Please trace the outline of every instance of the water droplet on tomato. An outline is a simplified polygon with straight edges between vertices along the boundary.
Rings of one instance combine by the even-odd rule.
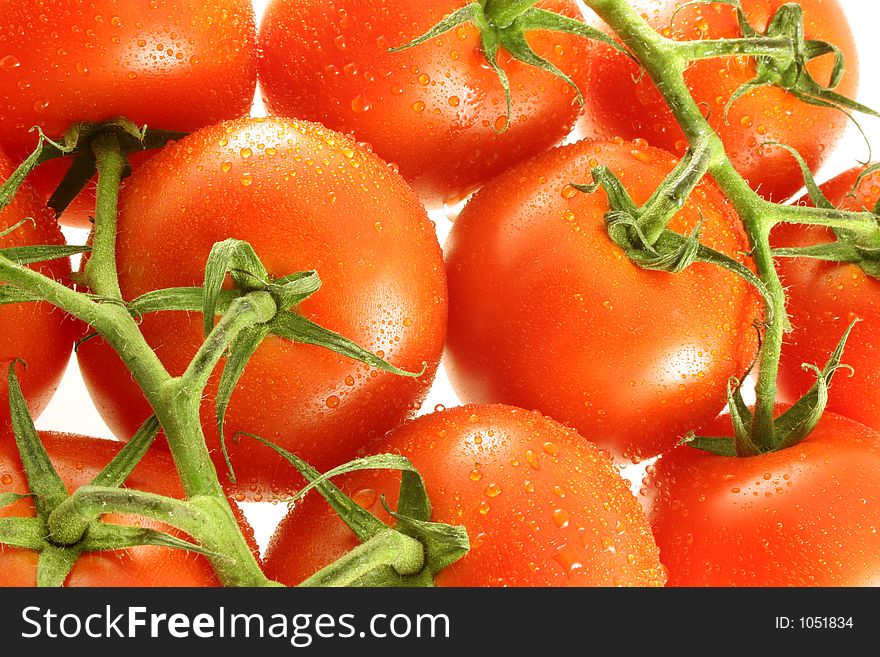
[[[338,407],[340,403],[340,399],[337,395],[332,395],[326,399],[325,403],[327,407],[332,409]]]
[[[490,483],[485,490],[485,495],[490,498],[494,498],[501,494],[502,490],[496,483]]]
[[[479,468],[475,468],[470,472],[469,477],[472,481],[476,482],[482,479],[482,473]]]
[[[360,113],[364,113],[370,111],[372,108],[372,104],[370,100],[362,94],[360,94],[351,100],[351,108],[353,112]]]
[[[357,504],[363,508],[368,509],[372,507],[378,499],[378,495],[375,490],[368,488],[360,489],[352,495],[352,500]]]
[[[417,102],[413,103],[412,108],[415,112],[420,113],[424,111],[426,106],[426,104],[422,101],[415,101]]]
[[[0,478],[0,482],[4,485],[8,485],[12,483],[13,479],[12,478],[9,474],[5,474]]]
[[[12,70],[20,67],[21,65],[20,60],[16,57],[12,55],[8,55],[0,59],[0,70]]]
[[[487,515],[490,510],[490,505],[485,501],[481,501],[478,507],[478,512],[482,515]]]

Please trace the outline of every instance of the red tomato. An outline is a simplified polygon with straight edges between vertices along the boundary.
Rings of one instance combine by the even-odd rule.
[[[418,380],[381,372],[324,349],[269,337],[252,357],[231,401],[227,416],[227,436],[246,430],[281,444],[323,470],[350,459],[366,442],[400,423],[419,407],[432,380],[445,340],[447,301],[444,265],[434,229],[412,191],[386,164],[341,135],[314,124],[280,119],[236,121],[204,129],[158,154],[128,181],[121,199],[118,251],[122,291],[129,300],[154,289],[202,285],[207,257],[213,244],[231,237],[249,241],[273,277],[316,268],[324,286],[298,308],[306,317],[346,336],[403,369],[419,372],[426,361],[429,371]],[[116,354],[99,339],[85,343],[78,353],[85,381],[103,417],[120,438],[128,437],[151,410]],[[146,316],[140,328],[172,374],[181,374],[205,338],[200,314],[162,313]],[[242,487],[268,495],[270,487],[300,481],[294,471],[253,440],[229,447]],[[213,406],[219,368],[203,405],[203,423],[212,449],[221,463]]]
[[[13,359],[21,359],[28,366],[16,368],[31,414],[37,416],[48,405],[67,366],[74,342],[82,327],[59,310],[45,303],[26,303],[22,304],[0,305],[0,369],[4,373],[0,379],[0,425],[9,423],[8,386],[5,373]],[[64,245],[64,239],[52,215],[44,206],[35,190],[30,185],[24,184],[10,205],[0,212],[0,233],[27,218],[34,219],[0,239],[0,249],[32,245]],[[68,283],[71,271],[69,259],[62,259],[30,266],[56,280]],[[12,163],[0,153],[0,182],[5,182],[14,171]]]
[[[371,453],[397,453],[409,458],[425,479],[435,521],[465,526],[471,540],[471,552],[436,577],[439,586],[661,586],[666,579],[640,506],[608,458],[574,432],[537,413],[498,405],[461,407],[425,416],[401,427],[368,448]],[[290,585],[298,583],[356,546],[358,541],[318,493],[312,492],[281,523],[267,552],[265,564],[267,575]],[[383,494],[395,509],[401,475],[387,470],[355,472],[336,481],[356,501],[387,522],[392,522],[379,501]]]
[[[198,3],[181,0],[54,0],[0,0],[0,117],[0,146],[19,160],[35,146],[35,136],[27,131],[38,125],[51,137],[60,137],[71,124],[83,121],[105,121],[121,115],[158,130],[191,131],[222,119],[246,115],[251,107],[256,81],[255,18],[251,0],[215,0]],[[47,199],[69,166],[69,161],[57,161],[41,167],[35,183]],[[66,224],[86,226],[88,214],[94,214],[94,186],[63,218]]]
[[[684,433],[715,417],[724,406],[728,377],[742,374],[753,352],[751,324],[757,312],[749,285],[715,266],[696,264],[679,274],[649,272],[634,265],[608,237],[603,218],[609,207],[605,193],[581,194],[567,183],[589,183],[591,168],[601,164],[613,169],[637,204],[644,203],[674,166],[671,154],[637,143],[584,141],[543,155],[513,169],[492,181],[474,197],[454,225],[446,251],[451,301],[447,367],[458,394],[466,401],[507,403],[538,409],[574,427],[584,436],[627,457],[648,458],[674,446]],[[733,256],[747,247],[735,216],[713,186],[702,183],[670,225],[673,230],[687,233],[703,218],[702,243]]]
[[[814,432],[799,445],[777,452],[749,458],[721,457],[689,447],[680,447],[660,458],[654,472],[652,524],[672,586],[863,586],[880,584],[880,496],[877,489],[880,478],[880,434],[846,418],[827,412]],[[729,417],[720,418],[702,432],[706,435],[733,435]]]
[[[801,366],[806,363],[823,367],[849,325],[856,318],[861,319],[846,346],[843,362],[853,367],[855,372],[840,371],[833,381],[828,408],[880,431],[880,353],[876,339],[880,326],[880,281],[868,275],[856,264],[823,262],[815,260],[780,258],[778,262],[781,276],[789,291],[788,309],[794,329],[785,339],[780,366],[780,385],[785,395],[792,400],[799,398],[816,382],[815,373]],[[821,187],[828,199],[837,207],[855,211],[872,210],[880,195],[880,173],[874,173],[862,181],[853,196],[848,196],[863,168],[856,168],[841,175]],[[801,247],[834,241],[834,232],[824,227],[778,225],[773,234],[774,247]]]
[[[814,171],[822,164],[848,126],[847,116],[838,110],[806,104],[780,88],[766,87],[755,90],[734,103],[725,122],[724,109],[735,90],[755,78],[755,60],[743,57],[703,60],[692,63],[684,76],[696,101],[701,104],[714,130],[722,139],[735,166],[763,197],[783,201],[803,187],[803,177],[791,156],[781,148],[762,146],[768,142],[782,142],[799,150]],[[653,144],[681,155],[688,143],[649,76],[639,75],[637,65],[604,45],[594,48],[593,79],[587,99],[584,124],[585,134],[603,137],[644,138]],[[630,4],[658,31],[676,41],[741,37],[734,7],[719,3],[690,6],[671,16],[686,0],[631,0]],[[835,91],[853,98],[858,84],[858,61],[854,39],[838,0],[799,0],[804,12],[805,38],[827,41],[840,47],[846,58],[846,73]],[[772,17],[787,0],[741,0],[750,24],[763,33]],[[807,68],[819,83],[828,83],[834,62],[833,56],[815,59]]]
[[[270,112],[318,121],[334,129],[355,134],[359,140],[367,142],[387,161],[395,163],[427,203],[435,206],[446,200],[457,202],[478,185],[517,162],[553,146],[568,134],[581,109],[574,92],[563,80],[515,61],[503,49],[498,60],[509,75],[513,99],[511,123],[505,133],[506,103],[501,82],[487,64],[480,46],[479,30],[469,24],[415,48],[392,54],[387,49],[406,44],[467,3],[463,0],[336,0],[331,4],[298,0],[274,0],[268,5],[260,33],[260,75],[262,92]],[[587,92],[586,57],[591,44],[574,36],[536,31],[527,36],[534,49],[572,77],[586,96]],[[548,0],[538,6],[580,19],[581,13],[573,0]]]
[[[156,586],[218,586],[218,581],[207,559],[193,553],[154,546],[139,546],[122,551],[84,554],[76,563],[66,582],[66,586],[133,587]],[[69,491],[90,483],[118,452],[120,444],[109,441],[70,435],[45,432],[40,435],[54,465]],[[153,451],[145,456],[126,482],[128,488],[181,498],[183,494],[172,462],[167,454]],[[0,586],[35,586],[38,553],[0,545]],[[0,494],[29,492],[13,436],[7,433],[0,437]],[[112,515],[103,516],[104,521],[114,524],[135,525],[175,533],[168,527],[146,519]],[[32,501],[24,499],[0,509],[0,517],[29,517],[34,515]],[[245,530],[253,543],[252,532],[244,523]]]

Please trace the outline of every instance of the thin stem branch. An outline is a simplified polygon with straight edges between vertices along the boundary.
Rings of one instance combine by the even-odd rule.
[[[91,254],[85,268],[89,288],[97,295],[111,299],[123,300],[118,278],[116,260],[116,250],[118,199],[119,190],[127,162],[118,137],[112,134],[97,137],[92,146],[95,155],[98,174],[97,202]]]
[[[180,385],[194,395],[200,397],[209,379],[210,375],[229,346],[245,328],[270,321],[278,311],[278,306],[269,292],[253,292],[234,300],[204,342],[181,378]]]
[[[781,58],[791,58],[793,45],[791,39],[780,37],[752,37],[750,38],[740,38],[709,40],[679,41],[669,41],[670,45],[683,58],[689,61],[705,59],[743,56]]]

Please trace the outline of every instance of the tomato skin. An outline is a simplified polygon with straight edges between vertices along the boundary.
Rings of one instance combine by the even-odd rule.
[[[409,458],[425,479],[435,521],[464,526],[470,535],[471,552],[436,577],[438,586],[661,586],[665,578],[641,508],[608,458],[574,432],[537,413],[511,407],[473,405],[437,412],[406,424],[369,446],[369,453],[397,453]],[[266,574],[284,583],[296,584],[358,545],[355,537],[318,494],[313,491],[291,511],[275,533],[265,559]],[[392,521],[379,502],[382,495],[395,509],[401,475],[390,471],[363,471],[339,477],[335,482],[386,523]]]
[[[396,54],[386,49],[405,44],[467,3],[463,0],[335,0],[329,8],[327,3],[307,0],[275,0],[269,3],[260,28],[260,86],[269,112],[317,121],[342,132],[353,132],[360,141],[368,142],[384,160],[395,163],[427,204],[435,207],[447,200],[456,203],[475,187],[513,164],[553,146],[568,134],[581,110],[574,91],[562,81],[535,68],[520,64],[502,50],[498,60],[509,75],[513,101],[511,126],[503,133],[506,104],[502,84],[487,64],[481,50],[479,32],[474,26],[462,27],[432,41]],[[583,64],[592,45],[571,35],[532,32],[528,38],[533,48],[572,77],[586,96],[588,92],[588,68]],[[551,0],[538,3],[543,8],[580,18],[580,11],[572,0]]]
[[[122,551],[84,554],[77,562],[64,585],[78,587],[166,587],[215,586],[219,584],[212,568],[204,557],[187,552],[152,546],[139,546]],[[120,445],[111,441],[50,432],[41,432],[41,439],[56,469],[70,492],[81,486],[89,484],[119,451]],[[181,498],[183,494],[172,461],[168,455],[154,450],[147,454],[135,469],[125,484],[128,488]],[[0,545],[0,586],[36,587],[38,553]],[[26,494],[28,489],[14,437],[7,431],[0,439],[0,495],[12,492]],[[167,526],[146,519],[107,514],[103,520],[112,524],[135,525],[181,535]],[[24,499],[0,509],[0,517],[30,517],[34,515],[32,501]],[[253,543],[252,530],[240,519],[249,540]]]
[[[381,372],[327,350],[269,337],[253,356],[231,400],[226,419],[227,437],[244,430],[281,444],[322,469],[350,459],[366,442],[400,423],[420,406],[433,378],[445,340],[447,293],[442,256],[434,228],[412,191],[386,164],[343,136],[315,124],[283,119],[245,119],[204,129],[158,154],[127,182],[120,202],[118,258],[122,291],[129,300],[156,288],[203,285],[206,259],[214,243],[232,237],[249,241],[273,277],[316,268],[323,282],[322,288],[298,307],[306,317],[353,340],[399,367],[418,373],[427,362],[427,373],[417,380]],[[124,440],[151,412],[117,355],[98,338],[84,344],[77,354],[88,389],[111,429]],[[204,339],[201,314],[161,313],[144,317],[140,329],[173,375],[181,374]],[[270,495],[274,486],[300,486],[296,472],[268,448],[245,438],[240,445],[228,444],[240,485],[251,495]],[[203,403],[202,423],[222,474],[225,470],[219,448],[213,402],[220,371],[218,367]]]
[[[250,110],[256,85],[256,34],[254,10],[250,0],[215,0],[199,3],[180,0],[161,0],[149,3],[131,0],[1,0],[0,9],[0,116],[5,117],[0,129],[0,146],[18,160],[35,147],[36,135],[27,131],[39,125],[49,137],[59,138],[71,124],[83,121],[101,122],[122,116],[155,129],[189,132],[224,119],[246,115]],[[69,166],[68,160],[41,166],[34,185],[48,198]],[[94,214],[94,185],[62,216],[66,224],[86,227],[88,214]]]
[[[6,373],[13,359],[21,359],[27,365],[16,367],[24,395],[33,416],[39,415],[49,403],[67,366],[74,342],[81,329],[76,321],[46,303],[0,305],[0,426],[7,425],[9,421],[8,387]],[[0,212],[0,232],[7,229],[27,218],[34,219],[4,237],[0,237],[0,249],[32,245],[62,245],[66,242],[51,213],[44,207],[36,191],[26,182],[10,204]],[[71,270],[68,258],[30,266],[57,281],[69,283]],[[15,169],[10,160],[0,152],[0,182],[6,181]]]
[[[732,105],[726,122],[723,109],[738,88],[755,78],[754,60],[729,58],[694,61],[684,75],[695,100],[706,110],[712,129],[721,137],[735,167],[764,198],[785,201],[803,187],[803,177],[791,156],[781,148],[762,145],[769,142],[781,142],[797,149],[814,171],[823,163],[848,126],[846,114],[832,109],[806,104],[780,88],[766,87],[752,91]],[[682,155],[688,143],[649,76],[640,74],[636,65],[604,45],[594,49],[593,79],[582,126],[585,135],[603,137],[644,138],[654,145]],[[734,8],[719,3],[685,8],[672,19],[673,12],[686,0],[632,0],[631,5],[665,36],[678,40],[729,38],[741,36]],[[803,0],[805,38],[827,41],[840,47],[846,59],[846,73],[835,91],[854,99],[858,82],[858,59],[854,39],[840,3],[836,0]],[[784,0],[742,0],[749,23],[762,33]],[[827,84],[833,67],[833,57],[815,59],[808,68],[818,82]]]
[[[876,492],[880,475],[880,434],[843,416],[826,413],[813,433],[797,446],[775,453],[746,458],[721,457],[683,446],[659,458],[653,476],[651,521],[672,586],[876,586],[880,580],[880,497]],[[705,435],[733,435],[729,417],[723,417],[704,430]]]
[[[780,387],[784,397],[793,401],[803,395],[815,382],[815,372],[801,366],[806,363],[823,367],[848,327],[856,319],[860,319],[845,347],[843,362],[854,368],[854,373],[842,369],[835,377],[830,391],[828,409],[880,430],[880,357],[875,340],[880,330],[880,281],[869,276],[856,264],[823,262],[815,260],[780,258],[778,262],[780,274],[789,292],[788,310],[794,331],[786,336],[780,363]],[[852,196],[848,196],[864,166],[843,173],[821,187],[831,203],[842,209],[854,211],[872,210],[880,195],[880,174],[874,172],[863,181]],[[835,241],[834,233],[827,228],[783,224],[775,227],[772,237],[774,247],[801,247]],[[799,203],[810,204],[806,197]]]
[[[617,173],[637,204],[644,203],[674,165],[671,154],[636,143],[584,141],[543,155],[508,171],[478,192],[455,223],[447,245],[450,309],[447,371],[458,394],[465,402],[506,403],[537,409],[572,426],[584,436],[627,458],[648,458],[674,446],[683,434],[714,418],[724,406],[727,380],[745,371],[754,349],[750,325],[758,311],[748,285],[722,269],[697,263],[677,276],[637,268],[609,238],[603,220],[608,207],[606,193],[581,194],[567,183],[589,183],[591,169],[601,163]],[[735,218],[715,188],[703,183],[671,224],[673,231],[689,232],[703,216],[702,243],[735,257],[746,245]]]

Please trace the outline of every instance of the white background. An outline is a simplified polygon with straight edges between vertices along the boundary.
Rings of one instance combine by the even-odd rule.
[[[94,408],[81,380],[75,359],[72,359],[58,392],[49,406],[37,421],[38,428],[109,438],[113,436]],[[880,23],[880,2],[876,0],[840,0],[850,20],[857,42],[860,58],[861,81],[859,100],[871,107],[880,108],[880,44],[875,30]],[[855,129],[851,128],[845,139],[819,175],[820,182],[855,165],[858,159],[864,161],[868,156],[867,147]],[[285,510],[284,505],[247,505],[246,512],[254,524],[258,540],[263,547],[275,524]],[[421,412],[430,412],[438,403],[448,407],[458,405],[459,401],[449,385],[442,369]],[[861,121],[873,145],[880,150],[880,119],[862,118]],[[441,214],[435,218],[441,245],[452,224]],[[65,230],[69,243],[84,243],[87,235],[85,231]],[[254,0],[259,17],[269,0]],[[258,99],[254,111],[255,115],[263,115],[262,105]]]

